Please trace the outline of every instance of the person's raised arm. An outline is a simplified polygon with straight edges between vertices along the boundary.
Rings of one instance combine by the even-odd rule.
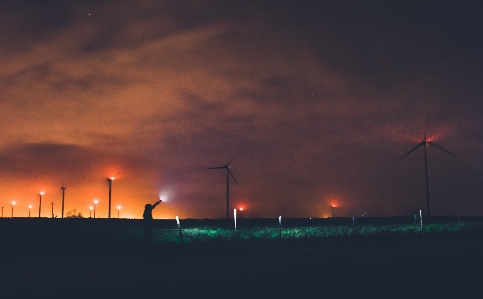
[[[162,200],[160,200],[157,202],[153,205],[152,204],[152,209],[154,209],[158,204],[162,202]]]

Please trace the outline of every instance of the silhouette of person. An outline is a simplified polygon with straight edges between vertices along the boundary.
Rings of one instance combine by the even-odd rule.
[[[152,244],[153,228],[153,222],[152,211],[158,204],[162,202],[162,200],[159,200],[159,201],[152,205],[150,204],[146,204],[145,207],[143,215],[144,223],[144,245],[148,248],[150,248]]]

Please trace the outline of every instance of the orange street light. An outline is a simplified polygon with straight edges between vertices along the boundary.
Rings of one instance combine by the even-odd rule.
[[[244,207],[240,207],[239,210],[239,217],[241,220],[242,216],[242,212],[245,210]]]
[[[120,218],[119,215],[119,214],[121,207],[120,205],[117,206],[118,214],[118,220]]]
[[[40,192],[39,193],[39,216],[38,216],[40,219],[41,215],[41,209],[42,199],[42,195],[44,195],[44,192],[42,191]]]
[[[14,206],[16,203],[15,201],[12,201],[12,213],[11,217],[13,218],[13,214]]]
[[[31,216],[31,211],[32,205],[27,206],[29,207],[29,219]]]
[[[96,207],[98,203],[98,201],[96,198],[94,201],[95,206],[94,204],[94,218],[96,218]]]

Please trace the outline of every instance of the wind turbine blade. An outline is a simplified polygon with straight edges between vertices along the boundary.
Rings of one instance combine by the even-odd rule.
[[[228,167],[230,164],[238,154],[239,153],[235,154],[232,158],[226,165]]]
[[[224,169],[227,167],[225,166],[220,166],[218,167],[211,167],[206,169]]]
[[[414,151],[421,146],[425,144],[425,141],[424,140],[416,146],[404,155],[401,157],[399,161],[400,161],[407,156],[412,152]]]
[[[228,167],[227,169],[229,174],[233,179],[237,185],[238,185],[238,184],[234,176],[230,170],[229,169]]]
[[[447,150],[441,146],[438,145],[432,142],[428,142],[428,144],[429,144],[449,154],[453,156],[455,155],[451,152]]]

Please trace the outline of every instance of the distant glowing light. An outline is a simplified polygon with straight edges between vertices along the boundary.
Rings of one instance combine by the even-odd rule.
[[[14,201],[12,201],[12,205],[15,205],[17,203]]]
[[[29,207],[30,210],[32,207],[32,205],[27,206]]]
[[[114,176],[110,178],[111,181],[115,180],[115,177]]]
[[[98,204],[99,201],[96,199],[92,202],[96,203],[94,204]]]
[[[164,202],[168,202],[169,196],[168,198],[168,193],[165,191],[163,191],[159,193],[159,199]]]
[[[118,207],[117,205],[117,209],[120,210],[121,208],[120,204]]]
[[[42,191],[38,193],[41,195],[44,195],[44,191]]]

